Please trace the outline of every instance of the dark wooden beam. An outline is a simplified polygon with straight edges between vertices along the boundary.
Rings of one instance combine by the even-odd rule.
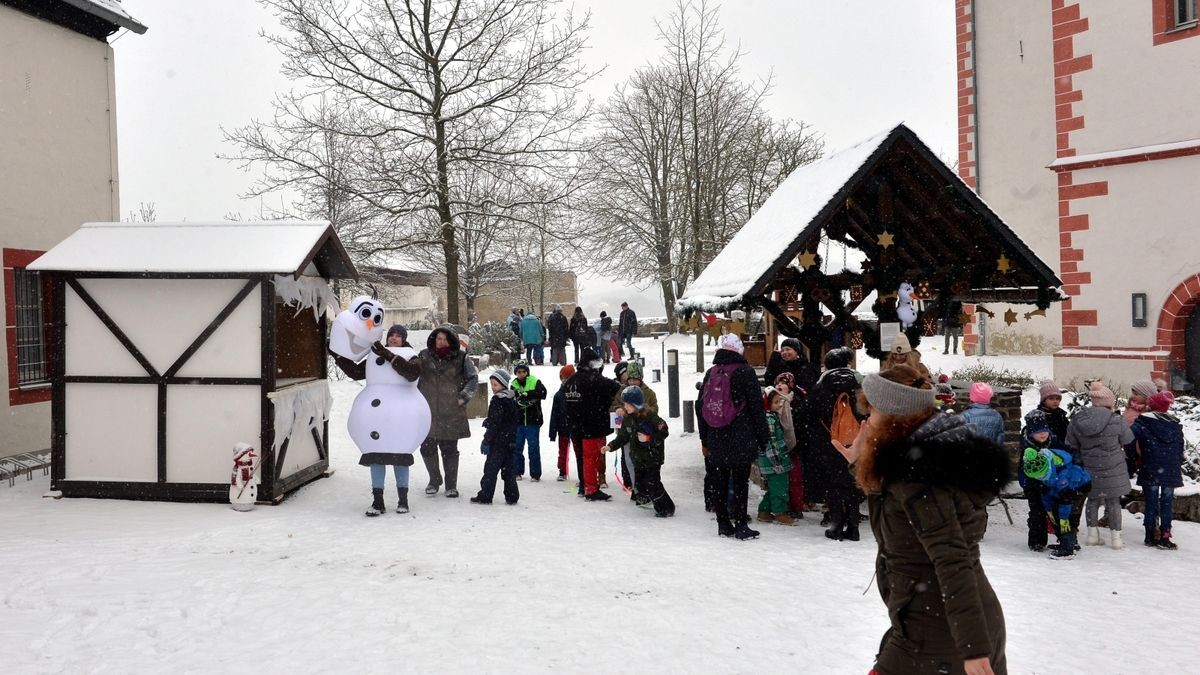
[[[174,377],[209,338],[216,331],[258,284],[257,280],[250,280],[236,293],[234,297],[218,314],[165,373],[163,377],[170,378]]]
[[[119,326],[111,318],[105,311],[79,283],[77,279],[67,276],[66,283],[92,311],[151,377],[158,377],[159,373],[155,369]]]

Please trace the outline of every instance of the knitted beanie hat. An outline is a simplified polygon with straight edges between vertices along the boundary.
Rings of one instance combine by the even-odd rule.
[[[718,349],[727,349],[740,354],[744,354],[744,345],[738,336],[731,333],[721,335],[717,342]]]
[[[501,384],[503,388],[507,388],[510,386],[511,376],[509,372],[502,368],[498,368],[491,374],[490,378],[495,380]]]
[[[575,374],[575,366],[572,364],[567,364],[561,368],[559,373],[560,379],[568,379]]]
[[[1061,390],[1053,381],[1048,379],[1042,382],[1039,389],[1040,401],[1043,401],[1048,398],[1053,396],[1057,396],[1061,397],[1062,393]]]
[[[1024,452],[1022,464],[1023,471],[1027,476],[1036,480],[1040,480],[1044,478],[1048,475],[1050,467],[1050,462],[1049,451],[1045,449],[1039,451],[1033,448],[1027,448]]]
[[[912,350],[911,344],[907,336],[903,333],[898,333],[893,340],[889,351],[894,354],[906,354],[911,352]]]
[[[935,392],[932,388],[926,389],[909,386],[888,380],[877,373],[872,373],[863,378],[863,391],[870,405],[887,415],[904,417],[927,411],[934,406]]]
[[[394,324],[388,329],[387,334],[389,337],[394,334],[399,335],[404,342],[407,343],[408,332],[405,326],[398,324]]]
[[[800,355],[803,355],[802,346],[798,339],[792,338],[786,338],[781,344],[781,349],[785,347],[791,349]]]
[[[1036,433],[1051,431],[1048,422],[1046,414],[1040,410],[1035,410],[1028,414],[1026,418],[1026,432],[1031,436]]]
[[[1093,406],[1111,408],[1115,405],[1115,394],[1107,387],[1101,384],[1098,387],[1094,385],[1089,392],[1089,397]]]
[[[795,377],[793,373],[785,371],[780,373],[775,377],[774,384],[785,383],[790,389],[794,389],[795,385]]]
[[[514,373],[518,373],[522,371],[528,374],[530,371],[529,364],[524,360],[517,360],[514,364]]]
[[[625,372],[629,379],[636,379],[641,380],[643,377],[643,369],[640,362],[634,361],[629,362]]]
[[[624,388],[621,394],[621,399],[623,403],[627,403],[640,410],[644,408],[645,404],[644,394],[638,386],[631,385]]]
[[[614,365],[614,377],[619,379],[622,373],[627,373],[629,363],[624,361],[620,361]]]
[[[1174,397],[1172,393],[1167,391],[1153,393],[1148,399],[1148,405],[1151,410],[1155,412],[1164,413],[1168,412],[1171,405],[1174,401]]]
[[[854,355],[853,351],[845,347],[841,347],[828,351],[824,357],[823,364],[826,369],[846,368],[849,367]]]
[[[1148,399],[1159,391],[1157,387],[1151,380],[1141,380],[1133,383],[1131,390],[1133,394],[1142,396]]]
[[[993,396],[993,389],[986,383],[980,382],[976,382],[972,384],[970,391],[970,399],[973,403],[984,404],[990,404]]]

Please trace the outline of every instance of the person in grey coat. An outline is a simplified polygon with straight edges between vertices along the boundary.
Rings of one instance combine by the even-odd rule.
[[[1092,488],[1085,507],[1087,538],[1085,542],[1090,545],[1102,545],[1098,522],[1099,508],[1103,503],[1111,534],[1111,544],[1114,549],[1124,548],[1122,537],[1122,510],[1120,501],[1131,489],[1124,447],[1134,440],[1134,435],[1120,414],[1113,411],[1115,396],[1111,390],[1096,382],[1088,392],[1092,405],[1079,411],[1072,417],[1068,427],[1066,445],[1077,450],[1083,465],[1092,476]]]
[[[440,449],[445,472],[444,481],[447,497],[458,498],[457,479],[459,459],[458,440],[470,436],[466,407],[476,393],[478,385],[477,369],[461,346],[458,336],[453,329],[443,326],[433,330],[427,339],[427,348],[420,352],[421,376],[417,386],[428,402],[431,413],[431,427],[427,437],[421,446],[421,454],[429,475],[429,482],[425,491],[427,495],[436,495],[443,483],[443,475],[439,467],[438,454]]]

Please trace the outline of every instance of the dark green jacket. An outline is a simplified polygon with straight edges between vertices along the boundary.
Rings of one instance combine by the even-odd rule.
[[[668,424],[655,413],[644,409],[638,413],[625,416],[613,440],[608,444],[611,449],[619,449],[627,445],[635,469],[654,468],[661,467],[665,460],[665,441],[669,434]],[[640,434],[649,438],[644,441],[640,439]]]
[[[962,660],[988,656],[998,674],[1004,669],[1005,628],[1001,607],[981,565],[979,545],[987,526],[986,506],[1010,479],[1011,465],[1006,451],[990,441],[974,437],[971,428],[958,416],[935,414],[908,438],[877,450],[876,469],[883,480],[881,492],[869,497],[870,522],[878,544],[877,571],[879,589],[892,623],[876,661],[881,673],[935,673],[944,663],[960,669]]]

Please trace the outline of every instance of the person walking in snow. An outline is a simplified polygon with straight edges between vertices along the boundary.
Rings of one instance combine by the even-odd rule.
[[[427,340],[427,347],[419,353],[422,371],[418,387],[427,400],[431,411],[432,425],[428,436],[421,446],[421,455],[430,477],[425,491],[426,495],[436,495],[444,481],[446,497],[455,498],[459,496],[457,485],[459,459],[458,440],[471,436],[465,407],[476,393],[478,385],[478,370],[461,346],[457,335],[451,328],[443,326],[433,330]],[[438,450],[441,454],[443,473],[439,467]]]
[[[613,340],[613,326],[612,318],[608,316],[605,311],[601,311],[598,330],[599,336],[599,352],[602,356],[604,363],[617,360],[617,356],[610,347]]]
[[[360,456],[359,465],[369,467],[372,488],[373,502],[364,514],[371,518],[387,512],[383,498],[387,467],[392,466],[398,497],[396,513],[409,513],[408,497],[410,468],[414,461],[411,451],[399,452],[365,452]],[[381,366],[385,361],[402,377],[409,382],[417,381],[421,375],[421,364],[419,358],[406,359],[402,356],[392,352],[379,343],[374,343],[371,348],[374,355],[367,357],[378,359]],[[360,381],[366,378],[366,360],[356,363],[340,355],[333,354],[337,366],[351,379]],[[403,348],[407,346],[407,330],[403,325],[397,324],[390,327],[385,338],[387,347]]]
[[[618,321],[619,351],[618,357],[623,358],[627,354],[632,357],[633,352],[632,339],[636,336],[638,324],[636,314],[629,306],[627,302],[622,302]]]
[[[540,433],[543,420],[541,404],[547,397],[547,389],[535,376],[531,375],[529,365],[521,360],[514,365],[514,378],[511,383],[520,415],[517,429],[513,460],[513,469],[516,480],[522,480],[525,472],[524,448],[528,444],[530,476],[533,482],[540,481],[542,473],[540,451]]]
[[[520,327],[520,322],[523,317],[522,316],[521,310],[513,306],[507,320],[510,330],[520,339],[521,334]]]
[[[1000,413],[991,406],[993,391],[988,383],[974,382],[971,387],[969,396],[971,403],[961,414],[964,420],[973,426],[976,434],[997,444],[1003,446],[1005,441],[1004,421]]]
[[[573,345],[573,361],[576,366],[579,366],[582,350],[589,345],[588,331],[589,323],[583,312],[582,308],[577,306],[569,323],[569,335]]]
[[[564,408],[565,394],[563,386],[575,372],[575,366],[568,364],[562,367],[559,372],[560,380],[560,387],[553,398],[549,426],[549,439],[553,442],[557,441],[558,449],[558,481],[566,481],[569,475],[570,452],[573,440],[567,422]],[[577,446],[576,453],[582,453],[582,448]]]
[[[769,440],[766,447],[755,459],[767,488],[758,506],[757,520],[766,523],[774,522],[790,526],[795,524],[795,519],[788,514],[789,474],[793,468],[791,456],[786,444],[784,428],[779,412],[790,403],[773,387],[767,387],[764,399],[765,404],[768,408],[766,415],[769,433]]]
[[[514,392],[510,387],[510,374],[503,369],[497,368],[490,377],[489,384],[493,394],[489,403],[488,414],[482,425],[486,429],[480,451],[486,456],[479,492],[469,501],[478,504],[491,504],[494,497],[498,474],[503,482],[503,495],[507,504],[514,505],[519,501],[519,491],[512,465],[512,460],[520,415]]]
[[[519,322],[519,335],[525,350],[525,362],[530,363],[536,363],[540,366],[542,358],[538,356],[543,351],[544,336],[543,325],[534,312],[530,310]]]
[[[602,448],[605,453],[627,447],[626,453],[633,467],[636,484],[636,493],[654,507],[656,517],[664,518],[674,516],[676,506],[661,482],[661,468],[665,460],[665,441],[669,434],[667,423],[658,416],[656,411],[650,409],[645,398],[644,390],[636,385],[629,385],[620,394],[623,407],[622,423],[612,442]]]
[[[801,423],[807,433],[802,437],[805,444],[804,465],[805,494],[810,501],[823,503],[828,507],[826,536],[836,541],[859,541],[860,506],[864,497],[854,480],[849,464],[832,443],[835,428],[839,434],[846,434],[848,428],[855,428],[865,416],[858,410],[859,375],[849,367],[853,354],[849,349],[840,348],[828,351],[824,358],[824,371],[812,389],[807,408],[807,416]]]
[[[717,516],[718,534],[744,540],[756,538],[760,533],[748,527],[747,499],[750,467],[769,442],[770,433],[761,401],[761,393],[756,374],[743,357],[744,346],[735,334],[721,335],[710,369],[705,373],[695,407],[701,411],[698,428],[702,446],[708,450],[708,466],[711,480],[705,484],[719,492],[707,496],[706,501],[712,505]]]
[[[555,305],[552,314],[547,320],[546,325],[548,336],[548,340],[551,350],[551,365],[561,367],[567,364],[565,353],[566,344],[569,338],[569,323],[560,306]]]
[[[1084,467],[1092,477],[1092,489],[1088,497],[1085,510],[1087,529],[1086,545],[1103,545],[1098,522],[1099,509],[1103,504],[1111,536],[1111,547],[1123,550],[1121,497],[1129,493],[1131,489],[1124,447],[1134,440],[1133,434],[1120,415],[1112,410],[1116,397],[1111,390],[1098,382],[1093,384],[1089,392],[1091,405],[1077,412],[1072,418],[1068,427],[1066,442],[1069,447],[1078,449]]]
[[[647,412],[658,415],[659,409],[655,392],[646,385],[643,380],[643,371],[639,362],[633,361],[616,364],[621,370],[618,380],[622,387],[633,386],[637,387],[643,392],[644,408]],[[622,479],[626,487],[631,491],[630,498],[638,504],[647,503],[648,497],[637,490],[636,466],[628,452],[623,452],[620,460]],[[610,411],[621,414],[625,407],[623,388],[613,400]],[[603,475],[600,483],[604,482]]]
[[[974,435],[960,416],[939,414],[935,410],[933,384],[912,367],[899,366],[865,376],[862,389],[869,416],[852,446],[834,445],[856,469],[857,482],[868,494],[870,521],[878,546],[876,583],[891,620],[876,656],[875,671],[881,675],[933,675],[937,673],[1007,674],[1006,631],[1002,609],[980,562],[979,544],[987,528],[987,506],[1011,478],[1011,461],[1005,449]]]
[[[608,501],[612,497],[599,489],[598,476],[604,461],[602,449],[610,429],[609,405],[613,397],[620,390],[620,385],[602,374],[603,362],[594,349],[587,347],[582,351],[581,360],[576,372],[564,385],[564,409],[571,436],[580,439],[579,447],[580,457],[579,473],[582,493],[588,501]]]
[[[1172,538],[1172,523],[1174,490],[1182,485],[1182,468],[1185,447],[1183,429],[1179,420],[1168,412],[1175,398],[1169,391],[1153,393],[1147,400],[1149,410],[1138,416],[1131,429],[1136,441],[1138,463],[1137,484],[1142,487],[1146,505],[1144,519],[1145,535],[1144,544],[1166,550],[1178,549]]]

